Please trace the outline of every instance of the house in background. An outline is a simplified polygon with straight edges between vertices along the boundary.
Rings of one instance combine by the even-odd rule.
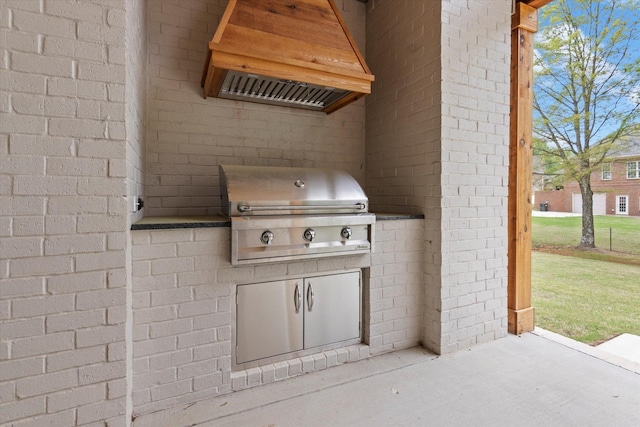
[[[593,193],[593,215],[619,215],[640,216],[640,137],[636,137],[629,146],[619,150],[612,154],[609,161],[602,164],[600,168],[592,172],[591,179],[591,185]],[[542,191],[535,191],[535,202],[534,209],[540,209],[540,204],[547,203],[547,211],[582,213],[582,197],[577,181],[573,180],[566,180],[562,189]]]

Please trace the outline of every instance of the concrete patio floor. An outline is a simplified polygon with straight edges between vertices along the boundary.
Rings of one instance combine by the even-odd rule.
[[[197,426],[202,427],[225,426],[543,426],[640,426],[640,364],[542,330],[518,336],[511,336],[450,355],[437,356],[419,348],[400,351],[341,366],[170,410],[139,417],[133,426]]]

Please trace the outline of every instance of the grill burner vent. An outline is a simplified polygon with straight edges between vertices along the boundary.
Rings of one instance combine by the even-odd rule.
[[[284,80],[232,71],[228,71],[220,92],[219,97],[223,98],[250,101],[285,106],[293,106],[313,110],[320,110],[347,95],[347,91],[305,83],[288,80]]]

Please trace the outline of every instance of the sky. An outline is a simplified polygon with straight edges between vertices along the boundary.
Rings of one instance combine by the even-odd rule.
[[[619,71],[613,76],[619,79],[619,85],[615,86],[620,88],[621,93],[623,94],[622,99],[618,104],[618,111],[628,110],[638,105],[640,98],[640,76],[626,74]],[[606,4],[615,4],[614,17],[615,18],[629,22],[629,17],[639,17],[639,12],[631,13],[625,10],[623,3],[634,3],[638,0],[595,0],[602,6]],[[539,15],[539,27],[536,36],[536,40],[539,48],[540,42],[544,42],[545,31],[552,28],[559,29],[558,24],[551,24],[548,16],[544,12],[544,10],[551,11],[552,10],[549,6],[545,6]],[[629,31],[629,35],[636,38],[630,45],[629,54],[625,60],[629,60],[634,61],[640,59],[640,42],[636,33],[640,34],[640,28],[635,31]],[[540,85],[546,85],[545,87],[551,88],[552,80],[537,77],[534,89],[537,98],[543,102],[551,98],[545,98]],[[599,140],[616,128],[619,121],[611,121],[602,127],[596,137]],[[569,4],[572,10],[580,10],[579,6],[575,0],[566,0]],[[604,98],[599,98],[601,101],[599,105],[608,107],[604,111],[610,110],[609,105],[604,103]],[[604,69],[613,69],[613,64],[609,63],[603,63]],[[587,26],[581,26],[581,31],[584,35],[589,33]],[[556,86],[552,88],[552,93],[559,93],[560,88]],[[563,65],[567,63],[560,62],[558,70],[563,71]],[[542,67],[536,67],[536,71],[540,71]],[[630,83],[634,83],[629,87],[625,87]],[[606,78],[604,73],[602,78]],[[556,2],[561,0],[553,0]],[[538,48],[537,52],[541,52]]]

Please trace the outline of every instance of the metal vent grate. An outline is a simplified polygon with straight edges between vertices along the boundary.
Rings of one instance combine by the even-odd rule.
[[[321,110],[346,95],[347,91],[305,83],[287,80],[283,80],[232,71],[228,71],[220,92],[219,97],[223,98],[249,101],[269,104],[280,105],[317,110]]]

